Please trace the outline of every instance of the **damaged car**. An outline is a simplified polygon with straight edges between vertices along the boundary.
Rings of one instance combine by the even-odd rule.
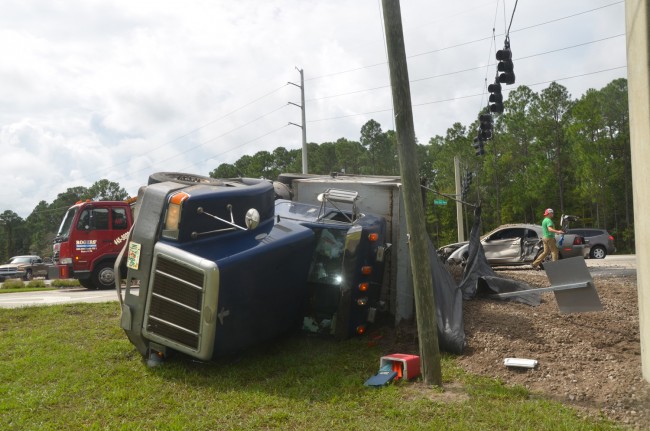
[[[507,266],[530,265],[543,250],[542,235],[542,226],[534,224],[507,224],[496,228],[481,237],[481,244],[484,250],[487,261],[492,266]],[[582,235],[575,234],[558,234],[556,237],[560,259],[580,256],[586,259],[590,253],[590,246]],[[446,261],[449,265],[464,265],[468,257],[468,246],[467,242],[450,254]]]

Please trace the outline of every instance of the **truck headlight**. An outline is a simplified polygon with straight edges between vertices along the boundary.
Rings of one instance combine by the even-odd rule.
[[[182,211],[182,203],[190,197],[186,192],[178,192],[170,196],[167,209],[162,236],[171,239],[178,239],[179,231],[179,227]]]

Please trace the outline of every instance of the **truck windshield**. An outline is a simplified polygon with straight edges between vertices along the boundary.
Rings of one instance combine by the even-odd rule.
[[[32,260],[32,257],[30,256],[18,256],[10,259],[9,263],[14,264],[18,264],[23,263],[30,264]]]
[[[313,259],[309,274],[309,281],[335,285],[339,285],[342,280],[342,264],[347,230],[341,229],[325,229],[315,229],[317,241]]]
[[[63,219],[56,236],[54,241],[62,241],[68,239],[74,218],[77,211],[76,207],[69,209],[66,213]]]

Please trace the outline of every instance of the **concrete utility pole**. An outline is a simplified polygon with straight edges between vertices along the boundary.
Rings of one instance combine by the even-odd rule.
[[[647,168],[650,158],[650,66],[650,7],[647,0],[626,0],[627,67],[628,71],[628,89],[631,151],[633,182],[635,244],[636,244],[638,301],[642,373],[645,380],[650,382],[650,225],[646,217],[650,212],[650,200],[648,193],[650,186],[650,173]]]
[[[465,233],[463,221],[463,205],[459,198],[461,195],[461,185],[460,162],[458,156],[454,156],[455,180],[456,198],[457,196],[456,204],[457,222],[458,238],[458,242],[462,242],[465,241]]]
[[[403,189],[404,203],[409,242],[409,250],[414,289],[417,326],[422,373],[425,383],[442,386],[442,380],[432,277],[423,207],[420,197],[420,183],[418,179],[418,166],[416,156],[416,140],[414,130],[408,73],[405,51],[399,0],[382,0],[394,111],[397,137],[397,143]]]
[[[302,119],[302,125],[294,124],[296,123],[289,122],[290,125],[294,125],[302,129],[302,173],[307,175],[308,171],[308,164],[306,132],[306,124],[305,101],[305,96],[304,77],[303,70],[296,67],[300,74],[300,85],[290,82],[287,83],[300,88],[301,90],[301,106],[295,103],[289,102],[287,103],[297,106],[301,109]]]

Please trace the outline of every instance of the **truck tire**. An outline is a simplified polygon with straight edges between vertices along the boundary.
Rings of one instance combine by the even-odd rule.
[[[273,184],[275,196],[276,201],[278,199],[292,200],[293,196],[293,193],[290,187],[284,183],[278,181],[274,181]]]
[[[31,269],[26,269],[26,271],[24,277],[23,277],[25,281],[31,281],[33,278],[33,274]]]
[[[278,175],[277,180],[273,182],[273,185],[275,193],[275,199],[293,200],[293,180],[305,179],[315,177],[322,177],[322,175],[299,174],[289,173],[283,173]]]
[[[94,285],[91,279],[85,279],[81,280],[78,280],[81,286],[87,289],[93,289],[94,287]]]
[[[96,289],[100,290],[103,289],[109,289],[114,288],[115,284],[115,274],[113,264],[112,262],[102,262],[96,266],[92,273],[91,277],[92,283]]]
[[[177,172],[158,172],[149,176],[148,185],[169,181],[187,185],[203,184],[216,185],[224,185],[224,180],[199,175]]]

